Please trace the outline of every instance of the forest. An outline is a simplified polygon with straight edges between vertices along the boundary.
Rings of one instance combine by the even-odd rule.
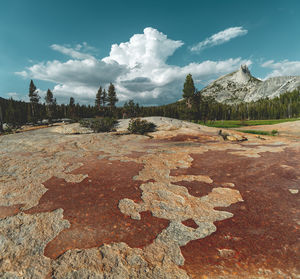
[[[205,122],[209,120],[248,120],[271,119],[294,118],[300,116],[300,88],[291,92],[287,92],[273,99],[261,99],[255,102],[242,103],[231,105],[219,103],[213,99],[202,96],[198,96],[199,100],[196,106],[189,109],[184,101],[180,101],[172,104],[156,107],[151,107],[143,108],[143,115],[157,115],[188,120],[200,120]]]
[[[75,99],[72,96],[68,104],[57,104],[52,92],[48,89],[45,100],[41,101],[33,81],[30,82],[29,91],[30,102],[18,101],[11,99],[0,98],[0,123],[7,123],[12,126],[18,126],[29,123],[34,124],[38,123],[42,120],[46,120],[50,122],[66,118],[76,121],[85,118],[105,117],[122,118],[127,118],[153,116],[162,116],[186,120],[202,121],[202,122],[218,120],[245,120],[274,119],[291,118],[300,117],[300,88],[291,92],[287,92],[273,99],[264,98],[254,102],[233,104],[234,105],[219,103],[213,99],[202,95],[200,91],[196,90],[191,75],[188,75],[183,86],[183,99],[172,104],[157,106],[140,106],[131,99],[122,106],[116,106],[118,100],[114,85],[110,83],[107,93],[101,86],[95,94],[95,105],[82,105],[75,103]]]

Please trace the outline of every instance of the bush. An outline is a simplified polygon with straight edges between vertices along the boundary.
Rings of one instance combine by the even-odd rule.
[[[85,127],[90,128],[90,124],[91,120],[83,119],[79,121],[80,125],[83,127]]]
[[[2,126],[5,126],[3,127],[3,131],[1,132],[0,130],[0,134],[9,134],[14,132],[13,126],[11,125],[6,124]]]
[[[274,136],[278,134],[278,131],[276,130],[272,130],[271,133],[273,136]]]
[[[80,121],[80,125],[91,129],[95,132],[99,133],[100,132],[107,132],[114,131],[115,125],[119,122],[112,118],[98,118],[96,119],[85,119]]]
[[[128,130],[130,133],[135,134],[139,134],[143,135],[147,133],[155,131],[156,126],[154,123],[146,121],[147,120],[142,120],[139,118],[135,119],[131,119],[129,123]]]

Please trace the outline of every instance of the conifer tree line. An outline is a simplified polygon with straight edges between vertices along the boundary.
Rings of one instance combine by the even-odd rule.
[[[205,122],[209,120],[211,121],[218,120],[244,120],[273,119],[293,118],[300,117],[300,87],[292,92],[287,92],[273,99],[265,98],[259,100],[246,103],[228,104],[220,103],[211,97],[204,96],[195,88],[191,73],[188,74],[183,85],[183,100],[177,102],[172,104],[154,107],[147,107],[142,109],[142,116],[156,115],[187,120],[200,120]]]
[[[116,104],[118,100],[116,92],[115,87],[111,82],[108,88],[108,92],[106,92],[106,88],[102,89],[102,86],[100,86],[96,94],[95,102],[95,106],[97,110],[97,114],[99,115],[106,116],[113,116],[116,110]]]
[[[28,95],[30,102],[18,101],[11,99],[13,98],[7,99],[9,100],[0,97],[0,108],[1,112],[0,119],[0,123],[8,123],[15,126],[26,124],[34,124],[46,118],[50,123],[54,120],[66,118],[76,119],[86,117],[94,117],[95,114],[94,107],[89,105],[87,106],[83,105],[75,104],[75,99],[71,97],[68,105],[62,104],[58,106],[56,99],[50,89],[48,89],[44,100],[42,100],[38,93],[37,89],[32,79],[30,82]],[[41,101],[45,101],[42,104]]]
[[[28,94],[30,102],[18,101],[0,98],[0,133],[4,122],[13,125],[22,125],[28,123],[36,123],[42,119],[46,119],[50,122],[59,119],[68,118],[76,120],[83,118],[104,117],[125,118],[155,116],[162,116],[186,120],[200,120],[205,121],[218,120],[275,119],[300,117],[300,88],[291,92],[287,92],[273,99],[264,98],[254,102],[234,104],[234,105],[219,103],[210,97],[202,96],[200,91],[196,89],[191,75],[188,74],[183,85],[183,100],[168,105],[143,107],[131,100],[125,102],[122,107],[116,107],[118,100],[115,87],[111,82],[107,89],[100,86],[97,92],[95,92],[95,105],[81,105],[71,96],[68,104],[58,104],[54,95],[50,89],[48,89],[44,100],[42,100],[33,81],[30,82]]]

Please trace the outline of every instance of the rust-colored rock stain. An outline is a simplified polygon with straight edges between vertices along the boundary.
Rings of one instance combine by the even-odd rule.
[[[20,208],[24,205],[20,204],[15,204],[17,205],[9,206],[0,206],[0,218],[4,218],[7,217],[12,216],[20,212]]]
[[[213,143],[215,140],[213,137],[209,136],[202,135],[200,136],[184,134],[178,134],[178,135],[171,137],[166,140],[170,141],[179,142],[187,141],[204,142],[208,142],[210,139]]]
[[[200,197],[208,195],[212,190],[215,187],[213,186],[215,185],[202,182],[196,181],[189,181],[191,182],[185,181],[181,181],[173,183],[174,184],[186,187],[187,188],[190,195],[192,195],[196,197]]]
[[[193,219],[187,219],[189,220],[182,221],[182,225],[183,224],[186,226],[196,229],[198,228],[198,226]]]
[[[213,136],[215,135],[199,135],[183,134],[179,133],[181,134],[176,134],[175,136],[171,136],[167,137],[165,136],[162,138],[159,137],[154,139],[151,139],[151,144],[156,143],[166,143],[170,142],[179,143],[187,142],[202,143],[212,143],[217,142],[217,139]]]
[[[52,241],[45,248],[45,256],[52,258],[56,258],[67,250],[77,248],[90,248],[114,242],[124,242],[133,247],[143,247],[152,242],[161,231],[168,226],[169,221],[152,216],[150,212],[143,212],[141,215],[141,220],[134,220],[129,217],[122,214],[118,207],[118,201],[124,198],[129,198],[137,202],[140,202],[141,192],[139,188],[141,182],[133,180],[132,177],[138,174],[143,166],[134,162],[128,162],[112,161],[104,159],[100,160],[95,158],[87,158],[83,166],[71,173],[77,174],[88,174],[88,178],[79,183],[68,183],[63,179],[53,177],[44,183],[45,187],[49,190],[42,197],[37,206],[27,211],[27,213],[33,213],[51,211],[62,207],[64,211],[64,218],[68,220],[71,224],[70,228],[63,231]]]
[[[233,155],[226,151],[209,151],[204,154],[191,154],[194,160],[190,169],[177,169],[172,171],[170,175],[193,175],[202,174],[209,175],[213,180],[215,185],[220,185],[225,182],[235,184],[235,189],[239,190],[245,202],[234,204],[229,207],[218,209],[234,213],[234,217],[215,223],[217,231],[208,237],[190,242],[185,246],[180,248],[185,259],[184,269],[194,278],[201,278],[202,273],[208,276],[224,274],[239,274],[243,271],[249,272],[256,271],[260,268],[272,270],[278,268],[288,273],[292,270],[300,270],[299,252],[300,246],[299,239],[300,235],[299,226],[300,213],[299,206],[299,194],[294,195],[289,192],[289,188],[299,189],[300,165],[300,153],[287,149],[283,152],[275,153],[264,152],[260,158],[252,158]],[[184,181],[177,184],[186,186],[191,194],[196,195],[200,184]],[[222,249],[227,253],[221,253]],[[282,167],[284,165],[290,167]]]

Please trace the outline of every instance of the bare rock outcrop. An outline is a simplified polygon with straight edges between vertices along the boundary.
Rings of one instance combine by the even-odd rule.
[[[218,129],[210,128],[191,123],[159,117],[152,120],[159,126],[151,137],[111,133],[95,134],[66,134],[68,124],[61,133],[50,128],[0,137],[0,278],[135,278],[222,278],[226,279],[249,278],[297,278],[297,249],[296,240],[299,222],[299,213],[295,207],[299,193],[300,166],[299,141],[293,138],[267,137],[263,142],[252,135],[247,135],[248,141],[242,141],[243,133],[230,132],[237,140],[223,141],[218,134]],[[123,129],[127,124],[121,121],[119,128]]]
[[[56,211],[43,213],[32,215],[21,213],[14,216],[8,217],[0,220],[0,278],[45,278],[51,271],[51,260],[43,255],[45,246],[64,229],[69,227],[69,222],[63,219],[63,213],[61,209],[57,209]]]

